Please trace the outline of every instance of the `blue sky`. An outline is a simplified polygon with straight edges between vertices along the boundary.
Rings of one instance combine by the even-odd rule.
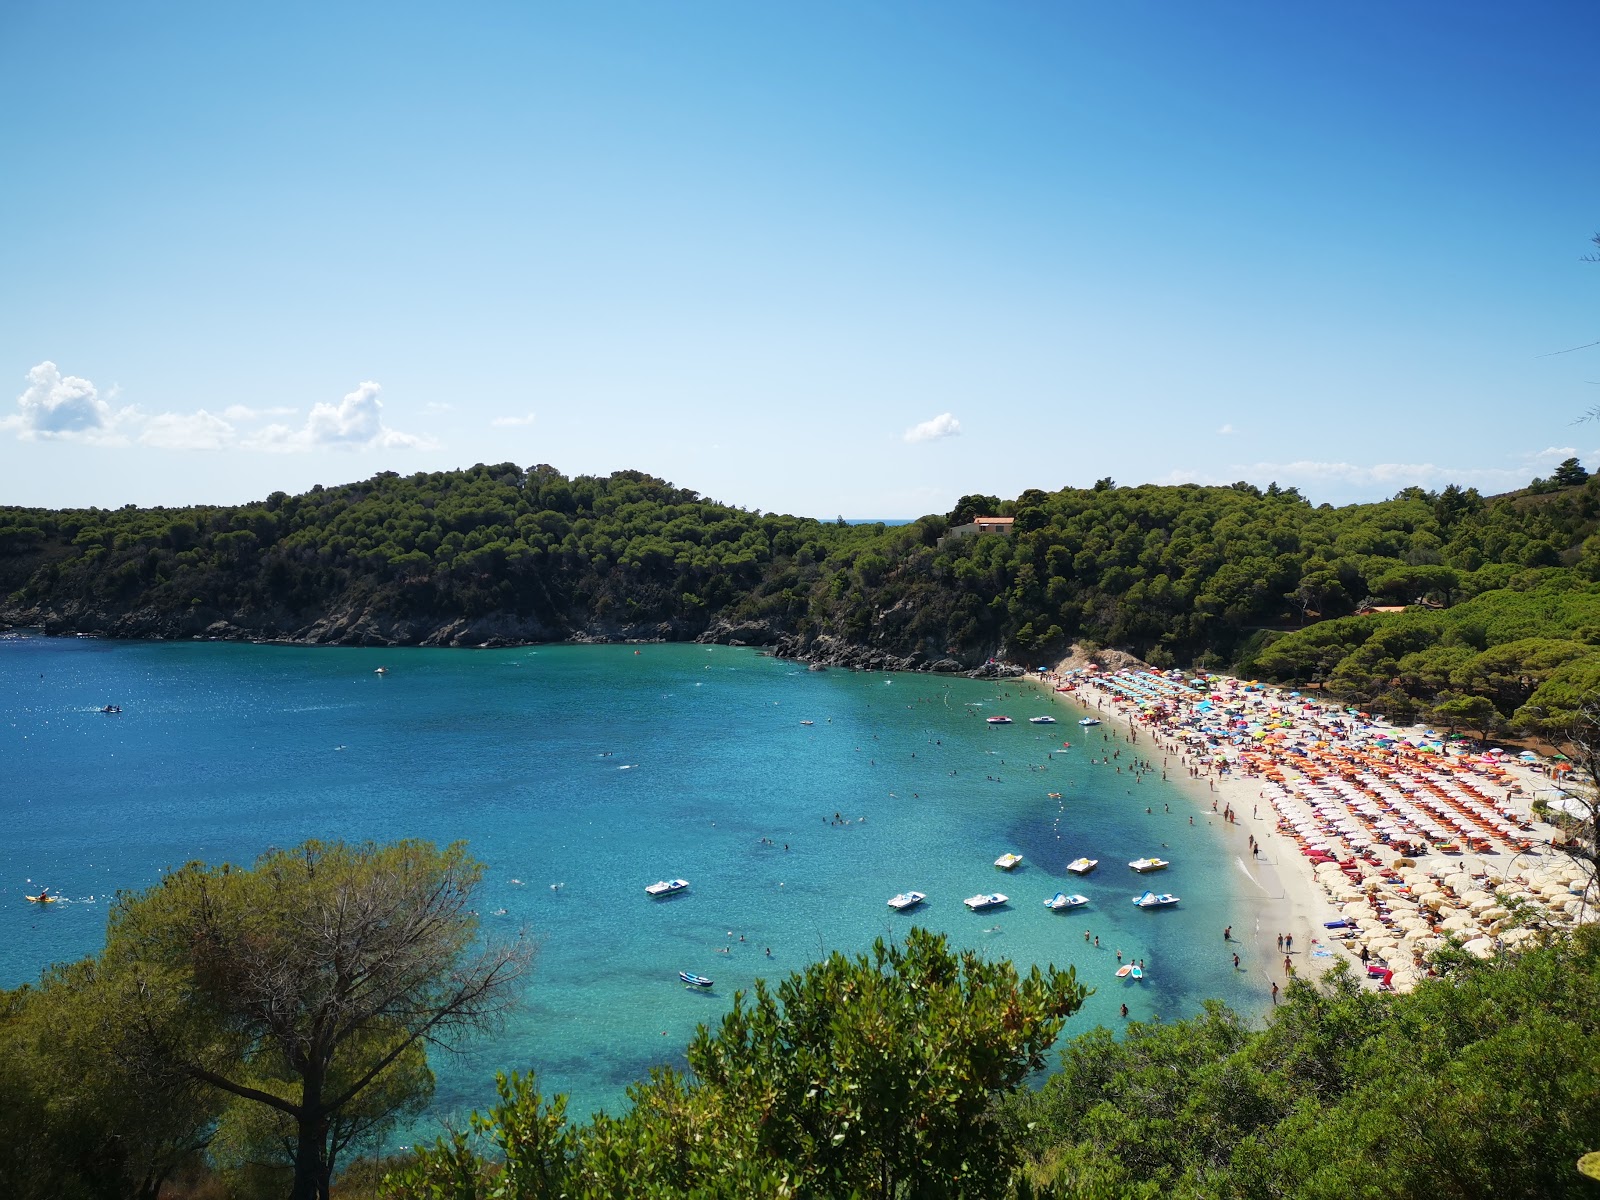
[[[1276,480],[1334,504],[1454,481],[1505,491],[1574,453],[1600,468],[1600,425],[1571,423],[1599,400],[1600,348],[1552,354],[1600,338],[1600,265],[1580,262],[1599,226],[1600,6],[1569,4],[978,3],[298,5],[10,3],[1,7],[0,376],[0,504],[230,503],[370,476],[511,460],[579,473],[638,468],[746,508],[866,518],[946,510],[960,494],[1120,482]]]

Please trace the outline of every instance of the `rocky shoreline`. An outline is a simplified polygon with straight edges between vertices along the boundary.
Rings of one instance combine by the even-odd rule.
[[[1025,668],[991,658],[975,663],[950,655],[936,657],[917,651],[907,654],[856,643],[825,633],[783,631],[766,622],[716,620],[699,628],[673,621],[633,624],[593,621],[578,629],[557,629],[535,619],[500,613],[473,618],[406,618],[353,605],[309,620],[278,612],[224,614],[201,605],[184,612],[150,609],[115,612],[92,608],[0,610],[0,630],[36,629],[48,636],[83,636],[133,640],[218,640],[306,646],[500,648],[528,645],[686,642],[756,647],[815,668],[963,674],[973,678],[1010,678],[1022,675]]]

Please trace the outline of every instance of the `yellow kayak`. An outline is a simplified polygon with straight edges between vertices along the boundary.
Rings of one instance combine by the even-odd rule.
[[[44,904],[55,903],[59,898],[55,896],[41,894],[39,895],[29,895],[25,897],[29,902]]]

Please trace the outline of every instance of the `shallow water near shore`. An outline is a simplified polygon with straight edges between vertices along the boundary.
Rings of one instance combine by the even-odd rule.
[[[1190,1016],[1210,996],[1258,1014],[1272,964],[1246,959],[1236,971],[1220,931],[1251,918],[1251,885],[1236,865],[1240,837],[1223,830],[1191,787],[1129,772],[1132,755],[1160,758],[1147,741],[1130,748],[1110,726],[1079,728],[1080,710],[1023,681],[986,682],[907,674],[818,672],[747,649],[678,645],[519,648],[493,651],[320,649],[211,643],[173,644],[7,637],[0,652],[0,987],[32,981],[47,964],[98,951],[111,894],[152,885],[163,868],[193,859],[247,863],[265,848],[318,838],[464,840],[488,869],[478,905],[489,935],[528,930],[540,947],[523,1003],[503,1030],[435,1063],[438,1114],[487,1103],[496,1069],[538,1069],[544,1091],[569,1091],[574,1113],[622,1106],[624,1088],[658,1062],[678,1066],[696,1023],[720,1019],[736,989],[791,972],[835,949],[854,953],[920,924],[990,957],[1075,968],[1096,989],[1063,1036],[1122,1019]],[[1147,886],[1181,895],[1178,909],[1141,912],[1129,900]],[[667,901],[649,901],[644,885],[681,875],[691,889]],[[1059,915],[1041,904],[1057,891],[1083,892],[1091,906]],[[891,913],[886,898],[913,887],[930,897],[914,914]],[[961,899],[996,890],[1011,896],[1006,908],[972,914]],[[1124,865],[1142,854],[1172,859],[1170,870],[1142,879]],[[1115,979],[1116,950],[1147,965],[1143,983]],[[43,910],[22,898],[46,883],[71,901]],[[1063,869],[1078,854],[1101,859],[1099,870],[1080,880]],[[714,977],[711,993],[684,990],[679,969]],[[990,865],[1006,850],[1025,856],[1009,875]],[[982,718],[1000,713],[1016,723],[992,728]],[[1049,713],[1059,723],[1035,727],[1026,718]]]

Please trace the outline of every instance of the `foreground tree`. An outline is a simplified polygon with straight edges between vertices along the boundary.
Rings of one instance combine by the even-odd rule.
[[[1009,1170],[1005,1144],[989,1110],[994,1100],[1040,1068],[1066,1017],[1080,1008],[1085,993],[1071,971],[1021,977],[1010,961],[989,962],[970,951],[954,954],[944,936],[913,928],[903,947],[876,942],[870,955],[851,959],[837,953],[780,983],[775,995],[760,980],[749,1006],[739,996],[715,1036],[703,1027],[688,1051],[691,1068],[704,1083],[720,1090],[760,1131],[761,1145],[776,1158],[805,1165],[805,1174],[826,1194],[860,1193],[881,1198],[996,1194]]]
[[[172,1175],[199,1165],[224,1100],[213,1088],[183,1077],[126,1071],[123,1065],[138,1052],[139,1034],[125,1019],[127,999],[93,959],[51,967],[38,984],[0,994],[0,1176],[7,1200],[154,1200]]]
[[[326,1200],[338,1151],[351,1135],[414,1103],[415,1093],[432,1081],[415,1056],[423,1044],[445,1042],[494,1018],[506,1007],[529,958],[524,944],[478,947],[470,897],[483,872],[458,843],[442,851],[420,840],[381,847],[310,841],[292,851],[270,851],[249,871],[191,863],[143,894],[119,896],[109,923],[105,969],[124,981],[130,1018],[141,1034],[138,1068],[154,1079],[189,1078],[277,1114],[292,1157],[291,1200]]]
[[[702,1026],[689,1049],[692,1084],[665,1070],[629,1091],[633,1107],[619,1120],[602,1115],[576,1130],[566,1125],[562,1097],[546,1108],[529,1078],[501,1079],[501,1105],[472,1126],[496,1151],[492,1167],[464,1134],[423,1153],[390,1187],[397,1200],[541,1200],[545,1197],[751,1196],[990,1197],[1004,1194],[1016,1151],[993,1113],[998,1100],[1043,1066],[1048,1049],[1085,994],[1071,971],[1019,974],[1012,963],[951,951],[945,937],[914,928],[903,947],[877,942],[869,956],[835,955],[787,978],[773,991],[759,980],[752,1001],[740,993],[716,1033]]]

